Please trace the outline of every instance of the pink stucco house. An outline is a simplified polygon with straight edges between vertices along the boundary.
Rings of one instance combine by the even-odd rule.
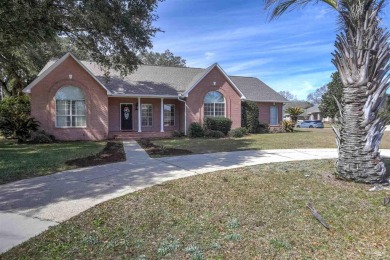
[[[113,70],[109,70],[110,78],[106,77],[103,70],[94,62],[81,61],[69,52],[58,60],[49,62],[42,70],[36,79],[23,90],[31,99],[31,113],[41,124],[41,128],[61,140],[99,140],[116,137],[139,137],[144,136],[151,137],[170,136],[173,130],[187,132],[189,125],[193,122],[202,123],[205,117],[212,116],[224,116],[233,120],[232,128],[237,128],[241,126],[241,100],[251,100],[257,102],[260,112],[259,121],[277,126],[282,119],[282,106],[287,100],[257,78],[249,77],[228,76],[217,63],[205,69],[155,66],[142,65],[133,73],[125,77],[121,77],[118,72]]]

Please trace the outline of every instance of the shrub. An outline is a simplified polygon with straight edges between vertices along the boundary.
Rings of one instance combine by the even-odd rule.
[[[172,137],[178,138],[176,137],[182,137],[186,135],[181,131],[176,130],[172,132]]]
[[[259,124],[258,124],[256,129],[256,133],[268,133],[270,132],[270,128],[269,124],[259,122]]]
[[[45,131],[41,130],[40,131],[36,131],[32,133],[31,132],[31,137],[29,141],[31,143],[37,144],[46,143],[51,143],[55,141],[55,137],[52,135],[47,134]]]
[[[248,130],[246,128],[242,127],[240,128],[234,129],[229,132],[229,136],[237,138],[243,137],[243,136],[248,134]]]
[[[205,137],[214,138],[224,138],[225,136],[226,135],[222,132],[217,130],[211,130],[207,129],[204,131],[204,135]]]
[[[199,123],[194,122],[190,124],[188,133],[190,138],[204,137],[204,131],[202,127]]]
[[[17,138],[19,142],[26,141],[30,136],[32,132],[38,130],[39,122],[30,116],[30,102],[28,96],[13,96],[3,99],[0,103],[0,130],[1,134],[7,138],[11,138],[12,137]]]
[[[152,147],[153,145],[153,144],[150,139],[146,138],[142,138],[139,140],[139,144],[143,147]]]
[[[241,125],[242,127],[246,127],[250,133],[259,133],[260,128],[259,127],[259,119],[258,121],[259,115],[259,109],[256,103],[252,101],[242,101],[241,106]]]
[[[230,131],[229,134],[230,137],[240,138],[244,136],[242,132],[241,131],[237,129],[234,129]]]
[[[221,131],[225,135],[227,135],[231,128],[232,122],[229,118],[223,117],[206,117],[204,121],[204,125],[205,129],[217,131]]]
[[[249,133],[247,128],[243,127],[239,128],[236,129],[240,131],[242,131],[240,132],[244,135],[248,135]]]
[[[292,132],[294,131],[294,127],[295,125],[293,121],[287,120],[283,120],[282,123],[282,128],[283,128],[285,132]]]

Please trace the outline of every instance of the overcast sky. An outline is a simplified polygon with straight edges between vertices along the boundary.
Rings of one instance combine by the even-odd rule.
[[[325,4],[309,5],[304,8],[289,13],[275,20],[269,21],[268,11],[264,11],[262,0],[166,0],[159,4],[157,11],[159,18],[154,24],[165,32],[158,33],[154,39],[154,51],[162,52],[167,49],[187,60],[187,66],[205,68],[216,62],[230,75],[251,76],[257,77],[277,91],[287,90],[303,100],[311,92],[330,81],[330,74],[336,70],[331,61],[335,37],[339,29],[336,16],[333,10]],[[383,23],[387,26],[389,21],[386,17]]]

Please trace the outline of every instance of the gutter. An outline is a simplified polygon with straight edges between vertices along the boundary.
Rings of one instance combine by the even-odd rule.
[[[185,106],[185,112],[184,127],[185,128],[184,131],[185,136],[187,136],[187,105],[186,101],[180,93],[177,97],[179,101],[184,102]]]

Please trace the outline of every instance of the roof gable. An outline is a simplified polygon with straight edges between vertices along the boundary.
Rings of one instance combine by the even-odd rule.
[[[43,79],[63,63],[68,59],[71,58],[79,64],[96,82],[103,88],[107,91],[107,95],[111,93],[95,76],[87,67],[83,65],[83,63],[78,60],[74,55],[68,52],[68,53],[63,56],[59,59],[53,63],[49,62],[41,71],[38,75],[39,76],[26,87],[23,90],[24,93],[31,93],[31,89],[35,86]]]
[[[72,59],[94,79],[98,84],[106,90],[108,96],[121,96],[170,97],[187,96],[190,91],[215,68],[226,80],[239,95],[243,99],[259,102],[270,102],[287,103],[288,101],[273,89],[257,78],[251,77],[229,76],[225,73],[221,67],[216,63],[207,68],[172,67],[148,65],[140,65],[136,70],[124,77],[119,72],[112,69],[108,71],[110,77],[106,77],[106,72],[97,63],[89,61],[80,61],[69,52],[60,59],[56,61],[49,61],[38,75],[38,77],[23,90],[26,93],[30,93],[32,88],[39,82],[59,66],[67,59]]]
[[[231,86],[235,89],[242,99],[246,99],[245,95],[241,92],[241,91],[231,79],[223,70],[217,63],[215,63],[209,67],[202,73],[197,74],[189,84],[186,90],[181,96],[188,97],[189,92],[197,86],[214,68],[217,68],[219,70],[226,79]]]

